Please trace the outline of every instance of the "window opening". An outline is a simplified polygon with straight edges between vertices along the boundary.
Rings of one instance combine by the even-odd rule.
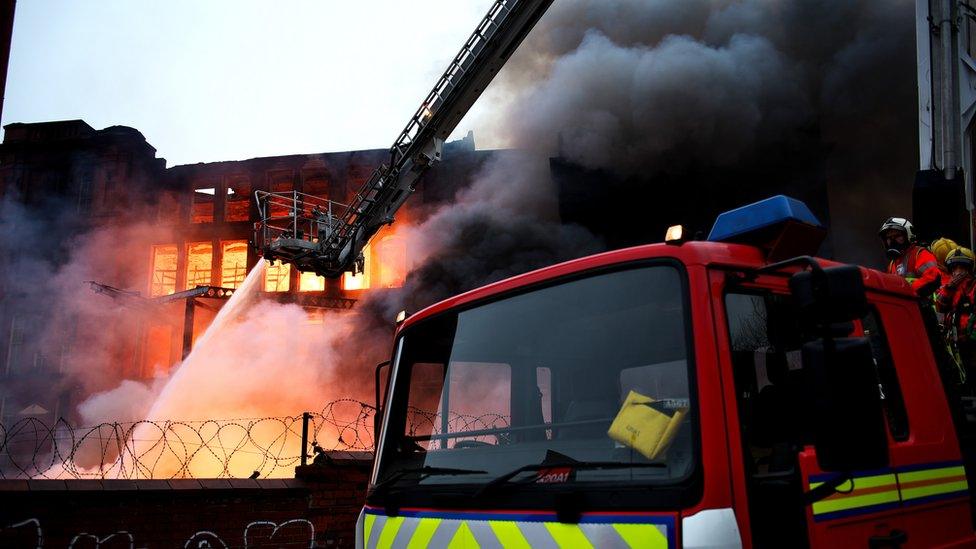
[[[321,176],[315,176],[314,178],[308,179],[303,182],[303,192],[306,194],[322,200],[328,200],[329,196],[329,182]],[[316,207],[315,201],[303,204],[303,212],[306,217],[311,217],[313,214],[312,210]],[[320,209],[323,207],[318,205]]]
[[[199,286],[208,286],[212,284],[212,277],[213,247],[211,243],[191,243],[187,245],[187,289],[191,289]]]
[[[177,280],[177,247],[174,243],[169,245],[158,245],[152,246],[152,269],[150,289],[150,296],[155,297],[173,294],[176,290]]]
[[[274,193],[290,193],[294,191],[294,185],[289,174],[286,179],[284,176],[276,176],[276,180],[271,183],[270,187],[270,191]],[[283,219],[289,217],[291,212],[291,206],[281,201],[274,201],[270,203],[270,213],[271,217]]]
[[[396,235],[388,235],[380,238],[377,242],[374,257],[375,269],[378,280],[377,287],[388,288],[395,288],[402,287],[405,281],[407,268],[406,245],[404,239]]]
[[[900,441],[907,440],[909,435],[909,421],[896,371],[893,363],[890,348],[881,322],[877,311],[873,309],[862,320],[863,334],[868,338],[873,355],[886,418],[889,431],[893,439]]]
[[[300,274],[299,289],[303,292],[310,292],[325,291],[325,278],[317,275],[313,272],[303,272]]]
[[[226,188],[225,207],[225,221],[232,222],[248,221],[250,217],[251,186],[247,177],[234,177],[229,180]]]
[[[248,248],[247,241],[228,241],[222,243],[221,276],[221,287],[230,288],[237,288],[245,279],[247,272],[247,252]]]
[[[212,187],[194,189],[192,197],[191,218],[191,223],[212,223],[214,220],[214,206],[216,189]]]
[[[279,261],[270,264],[266,267],[264,289],[267,292],[287,292],[290,288],[290,278],[291,264],[285,263]]]
[[[371,287],[371,278],[370,274],[372,263],[372,259],[371,244],[363,247],[362,253],[364,258],[363,271],[354,275],[350,272],[344,273],[342,279],[342,290],[359,290],[366,289]]]

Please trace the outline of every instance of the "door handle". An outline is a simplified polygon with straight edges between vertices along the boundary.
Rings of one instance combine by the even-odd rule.
[[[888,535],[873,536],[869,538],[868,545],[870,549],[897,549],[907,542],[908,538],[908,534],[901,530],[894,529],[890,531]]]

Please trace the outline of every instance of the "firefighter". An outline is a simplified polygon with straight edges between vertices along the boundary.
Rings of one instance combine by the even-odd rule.
[[[941,287],[938,292],[936,305],[938,310],[946,314],[944,324],[947,342],[954,347],[958,354],[957,358],[964,367],[964,372],[971,368],[976,357],[976,342],[974,336],[974,324],[976,320],[973,309],[976,301],[976,277],[974,277],[974,252],[966,247],[958,247],[946,255],[946,267],[951,277],[948,283]]]
[[[886,220],[881,227],[879,235],[886,250],[886,255],[889,260],[887,272],[904,277],[911,285],[916,294],[923,298],[929,298],[946,281],[934,254],[923,246],[917,243],[911,222],[905,218],[891,217]]]

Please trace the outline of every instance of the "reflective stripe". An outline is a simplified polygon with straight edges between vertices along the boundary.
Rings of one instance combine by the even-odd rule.
[[[515,522],[511,521],[491,521],[489,524],[498,541],[507,549],[512,548],[530,548],[531,546],[526,539]]]
[[[504,549],[503,544],[498,541],[497,537],[492,530],[488,521],[475,520],[465,521],[465,522],[474,538],[482,549]]]
[[[364,514],[364,530],[363,535],[364,547],[368,546],[374,523],[376,519],[376,515],[368,514]]]
[[[379,522],[369,528],[377,533],[371,543],[366,543],[367,547],[407,549],[427,547],[474,548],[558,548],[575,547],[622,548],[667,548],[669,544],[666,525],[660,524],[636,523],[604,524],[597,523],[567,524],[552,522],[534,522],[520,523],[512,521],[450,520],[435,518],[381,517]],[[364,532],[365,539],[369,540],[369,534]]]
[[[888,474],[855,477],[852,481],[848,481],[838,486],[837,491],[829,496],[813,504],[813,512],[815,516],[864,507],[870,507],[899,502],[899,492],[896,475]],[[824,483],[823,482],[810,482],[810,489],[816,488]]]
[[[951,466],[947,467],[902,472],[898,473],[899,479],[902,483],[907,483],[924,480],[939,479],[956,476],[965,476],[965,471],[963,466]]]
[[[420,525],[420,521],[404,520],[402,525],[399,528],[392,543],[392,547],[402,548],[406,547],[415,534],[418,527]]]
[[[919,276],[929,269],[937,266],[937,262],[931,261],[921,265],[916,268],[916,272]]]
[[[368,549],[378,548],[411,549],[421,547],[456,547],[487,549],[515,548],[552,549],[571,547],[610,549],[637,547],[666,548],[674,544],[674,517],[662,514],[585,515],[579,524],[566,524],[558,522],[554,513],[457,512],[402,509],[397,517],[385,517],[380,509],[367,507],[364,511],[362,536],[366,539],[362,546]],[[498,516],[499,520],[490,520],[491,516]]]
[[[389,519],[389,517],[381,515],[377,515],[374,523],[371,529],[371,533],[369,541],[365,546],[366,549],[376,549],[378,546],[378,541],[385,525]]]
[[[436,530],[427,547],[447,547],[453,539],[460,525],[459,521],[445,519]],[[424,518],[422,519],[417,519],[422,521],[433,520],[430,518]]]
[[[450,549],[479,549],[480,547],[467,524],[463,521],[459,527],[453,538],[447,547]]]
[[[933,486],[929,486],[914,488],[902,491],[903,500],[908,500],[946,494],[957,493],[955,492],[963,493],[968,491],[968,482],[964,479],[955,482],[945,483]]]
[[[553,523],[545,523],[546,528],[552,536],[560,548],[592,548],[593,546],[587,539],[578,525],[573,524]]]
[[[903,500],[909,500],[967,491],[969,486],[965,476],[965,469],[961,466],[951,466],[942,468],[903,472],[898,474]]]
[[[873,513],[886,509],[925,503],[931,498],[948,498],[965,496],[968,488],[964,467],[956,462],[950,464],[942,463],[933,463],[931,468],[925,468],[925,464],[909,466],[898,472],[857,476],[853,480],[853,490],[851,480],[839,486],[837,492],[813,504],[814,520],[820,521],[860,514]],[[816,475],[810,482],[810,489],[822,485],[829,475]]]
[[[407,549],[415,549],[424,548],[428,546],[442,520],[438,518],[429,518],[425,519],[420,519],[416,528],[407,546]]]
[[[404,521],[404,517],[388,517],[385,524],[384,524],[377,543],[377,547],[381,548],[392,547],[397,533]]]
[[[667,539],[656,526],[652,525],[634,524],[614,524],[612,528],[620,535],[630,548],[667,548],[668,544]]]
[[[530,545],[534,549],[559,549],[558,545],[546,527],[546,523],[537,522],[535,523],[516,523]]]

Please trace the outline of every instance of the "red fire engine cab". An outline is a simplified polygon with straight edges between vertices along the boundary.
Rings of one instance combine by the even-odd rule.
[[[397,331],[384,399],[378,415],[378,448],[368,496],[358,524],[357,547],[903,547],[976,546],[970,486],[972,435],[952,367],[941,347],[933,312],[917,300],[905,280],[869,269],[812,258],[824,231],[805,204],[780,195],[720,215],[706,241],[686,241],[673,229],[667,242],[604,253],[528,273],[451,298],[406,318]]]

